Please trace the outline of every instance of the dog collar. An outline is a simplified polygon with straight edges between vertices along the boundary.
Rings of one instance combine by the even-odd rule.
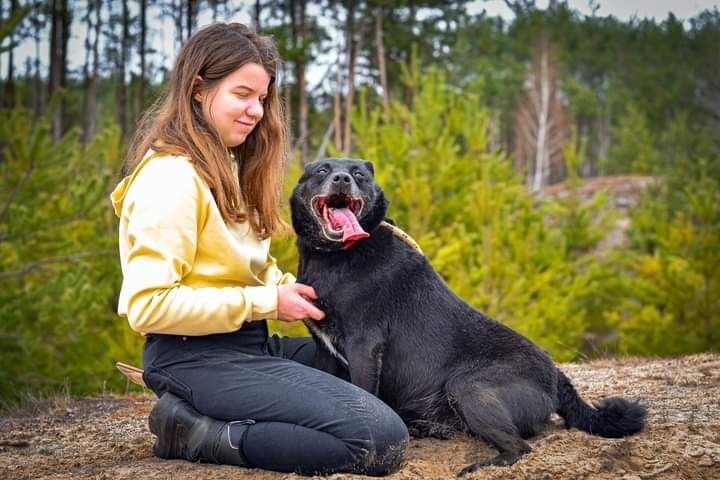
[[[413,249],[421,255],[425,256],[422,250],[415,240],[400,228],[385,221],[380,222],[380,226],[390,230],[392,234],[402,240]]]

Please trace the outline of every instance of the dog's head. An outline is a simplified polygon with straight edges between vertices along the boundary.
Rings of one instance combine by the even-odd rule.
[[[297,184],[290,199],[293,226],[301,243],[315,250],[330,251],[348,249],[358,241],[368,236],[382,221],[387,210],[387,202],[381,189],[374,181],[374,170],[371,162],[360,160],[330,158],[308,164]]]

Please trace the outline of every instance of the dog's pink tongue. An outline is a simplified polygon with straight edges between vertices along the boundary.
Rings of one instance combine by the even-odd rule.
[[[363,230],[352,211],[348,208],[329,208],[329,217],[334,229],[343,228],[343,236],[344,248],[347,249],[351,248],[354,243],[361,239],[369,237],[369,234]]]

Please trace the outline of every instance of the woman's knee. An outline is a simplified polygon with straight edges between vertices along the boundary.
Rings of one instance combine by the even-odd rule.
[[[386,475],[397,469],[402,461],[409,442],[409,436],[407,428],[399,416],[388,407],[383,404],[384,408],[380,415],[376,412],[368,422],[370,437],[367,451],[362,460],[362,467],[358,473],[363,473],[369,475]]]

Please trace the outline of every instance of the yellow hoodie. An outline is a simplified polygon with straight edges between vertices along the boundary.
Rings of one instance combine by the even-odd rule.
[[[280,272],[273,257],[269,255],[270,239],[260,240],[248,223],[225,223],[210,191],[187,157],[153,153],[152,149],[130,175],[124,178],[110,195],[119,220],[119,246],[123,280],[117,312],[127,318],[132,329],[144,334],[155,333],[182,335],[202,335],[231,332],[239,329],[245,321],[277,317],[277,285],[295,282],[294,276]]]

